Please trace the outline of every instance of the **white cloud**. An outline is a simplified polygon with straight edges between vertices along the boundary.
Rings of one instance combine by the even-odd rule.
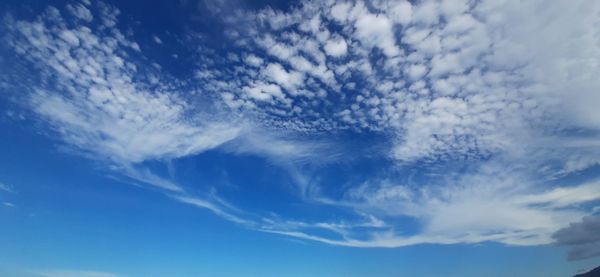
[[[89,94],[83,94],[84,98],[67,99],[65,97],[43,93],[35,95],[31,102],[36,106],[35,111],[45,117],[61,134],[65,140],[85,151],[90,151],[104,158],[121,163],[135,163],[150,159],[175,158],[199,152],[213,148],[235,137],[237,133],[237,128],[223,124],[210,124],[200,127],[187,124],[183,118],[183,107],[166,96],[154,96],[134,91],[123,90],[119,91],[89,89]]]
[[[414,80],[417,80],[424,76],[427,72],[427,70],[428,70],[426,66],[422,64],[415,64],[408,67],[407,68],[407,73],[410,78]]]
[[[439,7],[440,13],[449,18],[456,15],[460,15],[460,14],[465,12],[468,11],[469,7],[469,1],[467,0],[450,0],[441,2],[440,3]]]
[[[262,65],[263,63],[263,59],[255,55],[251,54],[244,57],[244,62],[245,60],[246,64],[256,67],[258,67]]]
[[[245,128],[253,131],[245,132],[236,139],[224,145],[222,150],[237,154],[251,154],[265,157],[275,161],[277,165],[295,164],[293,163],[325,164],[336,160],[342,152],[335,144],[323,139],[313,138],[297,138],[282,134],[282,135],[273,134],[263,131],[262,132],[251,126]]]
[[[93,16],[89,9],[85,6],[81,4],[70,4],[66,6],[68,11],[73,15],[80,19],[85,21],[90,22],[93,20]]]
[[[153,35],[155,36],[152,36],[153,41],[158,44],[162,44],[163,43],[159,36]]]
[[[275,63],[270,63],[263,69],[262,73],[269,79],[275,82],[281,86],[289,90],[293,90],[297,87],[301,85],[304,79],[303,74],[293,71],[289,71],[282,67],[282,65]]]
[[[346,55],[347,51],[347,45],[344,39],[339,39],[337,40],[330,40],[325,44],[324,49],[327,54],[334,57],[340,57]]]
[[[391,57],[400,54],[400,50],[396,44],[394,33],[392,28],[393,26],[390,20],[383,14],[372,14],[368,12],[359,16],[355,24],[356,30],[356,35],[360,40],[362,44],[368,47],[372,47],[376,46],[381,49],[386,56]]]
[[[262,101],[270,101],[274,98],[286,98],[281,89],[278,85],[260,82],[255,83],[251,84],[251,86],[245,88],[244,91],[251,97],[257,100]]]
[[[373,230],[369,239],[355,240],[349,236],[344,240],[336,243],[365,246],[394,247],[419,243],[474,243],[492,240],[514,245],[534,245],[551,243],[553,233],[575,218],[580,218],[586,213],[577,209],[578,205],[600,199],[600,187],[595,183],[584,184],[573,187],[565,187],[539,192],[531,191],[531,187],[525,183],[518,185],[519,180],[506,176],[494,176],[500,172],[491,172],[487,174],[480,174],[464,177],[459,180],[438,186],[412,188],[404,185],[397,185],[386,181],[379,183],[366,183],[351,190],[341,202],[320,198],[323,203],[350,207],[364,213],[378,214],[387,218],[413,217],[420,222],[422,230],[414,235],[400,235],[387,228]],[[555,196],[559,193],[571,196],[566,198]],[[594,196],[587,196],[592,191]]]
[[[597,133],[600,127],[598,108],[599,35],[591,26],[599,25],[600,4],[578,1],[566,3],[542,2],[455,1],[376,1],[368,6],[363,2],[308,2],[284,12],[270,9],[249,11],[238,19],[230,17],[237,35],[231,45],[237,52],[229,59],[202,53],[199,77],[192,86],[136,59],[142,53],[139,45],[116,28],[118,11],[108,9],[92,17],[72,6],[68,10],[83,21],[96,20],[112,32],[102,33],[83,23],[73,28],[50,23],[63,20],[58,10],[49,9],[39,20],[13,22],[15,38],[8,44],[38,67],[42,75],[57,82],[56,89],[38,85],[28,101],[38,116],[60,134],[63,140],[85,152],[112,161],[125,176],[170,192],[179,201],[207,209],[229,220],[263,231],[340,245],[363,247],[394,247],[419,243],[464,243],[494,241],[510,244],[538,244],[551,242],[551,234],[572,220],[590,213],[583,204],[599,199],[598,183],[587,182],[555,187],[547,183],[598,164]],[[331,222],[303,223],[291,220],[251,219],[214,199],[187,195],[181,186],[140,166],[143,161],[169,159],[193,155],[216,147],[231,153],[261,155],[276,161],[289,161],[286,168],[299,184],[304,200],[324,203],[359,212],[357,222]],[[319,184],[307,185],[294,165],[347,156],[330,149],[332,144],[314,139],[351,130],[391,140],[369,155],[388,158],[399,168],[425,163],[429,174],[455,174],[435,169],[448,163],[469,163],[469,168],[506,167],[518,172],[511,178],[484,171],[456,180],[437,180],[438,184],[403,184],[399,181],[375,182],[380,176],[361,186],[342,186],[342,198],[319,194]],[[419,222],[417,234],[398,233],[395,224],[408,216]],[[383,222],[357,235],[371,216]],[[332,231],[342,237],[334,238],[317,235],[314,229]],[[294,138],[306,133],[312,140]],[[244,117],[253,124],[233,119]],[[209,104],[194,107],[206,99]]]
[[[439,19],[439,4],[435,1],[427,0],[429,1],[424,1],[414,8],[412,15],[413,21],[417,23],[431,25],[438,23]]]
[[[536,204],[544,204],[558,208],[591,201],[598,199],[600,199],[600,182],[594,182],[574,187],[557,188],[541,194],[520,197],[519,201],[525,204],[533,205]]]
[[[215,201],[210,201],[192,197],[186,196],[178,196],[174,198],[178,201],[201,208],[207,209],[219,216],[225,219],[238,224],[244,225],[248,227],[252,227],[255,223],[252,221],[245,219],[239,217],[230,212],[224,210],[228,207],[221,207],[216,204]]]
[[[185,115],[187,108],[183,100],[175,94],[166,92],[167,84],[160,84],[164,87],[153,92],[145,80],[136,80],[141,73],[133,62],[124,62],[125,57],[119,54],[118,41],[123,45],[130,45],[135,42],[128,41],[117,29],[113,37],[99,37],[88,28],[70,29],[63,27],[57,31],[42,19],[35,22],[14,22],[15,29],[23,36],[14,42],[17,49],[28,52],[27,58],[43,68],[43,73],[54,77],[59,87],[67,93],[55,93],[39,87],[29,100],[34,111],[53,126],[67,142],[81,149],[117,163],[136,163],[151,159],[176,158],[213,148],[235,137],[238,129],[230,125],[216,122],[199,125],[193,123]],[[68,43],[64,43],[55,36],[56,33]],[[25,43],[34,40],[34,44]],[[77,52],[77,56],[70,55]]]
[[[599,101],[596,91],[600,85],[600,81],[594,77],[594,73],[599,71],[597,60],[600,55],[600,48],[597,43],[599,37],[597,33],[589,31],[589,26],[597,25],[600,20],[596,15],[600,10],[600,5],[583,1],[577,1],[570,3],[558,3],[547,7],[544,13],[535,18],[526,15],[527,11],[535,9],[544,3],[540,1],[533,1],[519,6],[510,2],[500,6],[492,13],[493,5],[489,3],[480,8],[492,15],[504,19],[494,23],[498,25],[493,27],[500,28],[505,27],[507,31],[496,50],[496,54],[492,57],[494,63],[506,63],[506,58],[528,64],[519,72],[525,75],[527,79],[539,85],[530,92],[550,105],[555,102],[557,106],[550,106],[557,111],[562,111],[559,116],[578,126],[596,129],[600,127],[598,110],[591,104]],[[506,28],[510,24],[518,24],[521,28]],[[551,24],[544,24],[545,20],[552,19]]]
[[[349,12],[352,7],[352,4],[347,2],[343,2],[341,3],[337,3],[332,7],[330,12],[331,12],[332,17],[339,21],[344,22],[348,17]]]
[[[170,180],[159,176],[155,174],[147,168],[142,166],[135,165],[129,164],[122,165],[112,166],[112,169],[117,171],[136,182],[141,182],[145,184],[153,186],[167,191],[174,192],[179,192],[181,193],[185,191],[181,186]]]
[[[472,28],[476,25],[480,23],[479,22],[473,18],[473,16],[466,14],[467,15],[462,15],[454,17],[449,21],[444,29],[444,32],[451,33],[459,33],[467,31]]]
[[[173,88],[178,86],[177,81],[155,78],[162,73],[141,71],[131,57],[123,53],[123,49],[136,44],[127,38],[112,24],[118,11],[103,11],[97,16],[110,22],[102,28],[111,28],[109,35],[98,35],[95,30],[84,27],[70,29],[64,25],[54,26],[52,22],[64,20],[56,9],[49,8],[47,12],[34,22],[18,21],[9,23],[16,35],[11,42],[18,52],[27,53],[26,58],[41,69],[41,74],[54,79],[57,87],[38,86],[32,88],[33,92],[27,96],[26,102],[42,121],[47,123],[66,143],[88,157],[108,162],[108,167],[133,180],[167,191],[183,193],[184,189],[179,185],[155,174],[140,164],[152,160],[167,160],[195,154],[214,148],[237,137],[241,128],[232,121],[224,123],[202,117],[212,117],[217,115],[195,113],[195,117],[190,117],[191,108]]]
[[[390,19],[393,21],[403,25],[407,25],[410,23],[412,16],[412,6],[410,2],[406,1],[390,1],[385,4],[389,5],[385,8],[389,9],[388,12]]]

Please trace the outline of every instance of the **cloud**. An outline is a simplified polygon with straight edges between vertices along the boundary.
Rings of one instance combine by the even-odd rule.
[[[176,192],[183,192],[184,190],[180,185],[166,178],[161,177],[154,173],[146,167],[139,165],[126,164],[128,165],[119,165],[111,167],[125,176],[130,178],[134,181],[139,182],[153,186],[167,191]]]
[[[297,86],[301,84],[303,80],[303,75],[297,72],[291,72],[282,67],[280,64],[274,63],[270,63],[263,69],[262,73],[269,79],[273,81],[283,87],[289,90],[294,90]]]
[[[255,99],[259,101],[271,101],[275,98],[285,99],[285,95],[283,93],[281,87],[275,84],[264,83],[262,82],[258,82],[252,84],[244,89],[248,96]]]
[[[42,76],[53,79],[55,83],[53,87],[35,86],[26,101],[41,120],[47,122],[63,140],[86,155],[112,163],[129,177],[167,190],[180,191],[179,187],[154,175],[147,170],[137,171],[135,164],[150,160],[172,159],[197,153],[214,148],[236,137],[240,129],[234,124],[215,121],[196,123],[196,119],[188,118],[189,108],[183,99],[172,89],[174,80],[157,80],[156,76],[167,79],[161,72],[142,72],[127,52],[128,48],[136,50],[135,42],[127,38],[114,25],[116,12],[106,7],[100,10],[98,17],[104,22],[101,28],[108,28],[112,32],[103,34],[84,23],[75,28],[53,24],[66,20],[57,9],[51,7],[41,16],[33,22],[9,20],[8,24],[14,33],[11,43],[17,52],[27,53],[26,58],[40,69]],[[67,10],[74,9],[68,5]]]
[[[584,202],[592,201],[600,198],[600,182],[593,182],[574,187],[563,187],[554,189],[550,191],[532,196],[522,197],[521,201],[526,204],[532,205],[535,204],[546,204],[558,208]]]
[[[236,139],[229,142],[221,147],[225,151],[230,152],[238,155],[243,154],[250,154],[264,157],[272,160],[279,164],[301,164],[305,163],[314,164],[323,164],[336,161],[344,150],[334,144],[324,139],[319,139],[318,137],[306,138],[293,137],[284,134],[278,135],[253,130],[255,131],[244,133]]]
[[[388,11],[389,18],[393,21],[402,25],[408,25],[412,19],[413,7],[411,3],[407,1],[385,1],[381,3],[383,9]]]
[[[252,66],[257,67],[261,66],[263,62],[263,59],[255,55],[252,54],[245,56],[244,60],[247,64]]]
[[[570,260],[580,260],[600,256],[600,217],[596,216],[586,216],[579,222],[571,223],[569,226],[559,230],[553,234],[553,238],[556,240],[556,244],[567,247],[569,249],[568,258]]]
[[[154,42],[158,44],[162,44],[163,43],[159,36],[154,35],[152,38]]]
[[[216,201],[206,200],[201,199],[193,197],[183,196],[178,196],[174,198],[180,202],[209,210],[215,214],[229,221],[248,227],[253,227],[256,223],[249,219],[245,219],[233,214],[237,211],[231,206],[226,204],[225,206],[222,205],[218,205]],[[234,209],[233,212],[226,210],[228,209]]]
[[[600,83],[590,75],[598,71],[598,65],[592,61],[597,59],[600,50],[596,43],[599,38],[597,33],[588,31],[587,26],[598,24],[600,19],[596,16],[600,8],[596,3],[590,4],[583,1],[577,1],[569,4],[559,3],[547,7],[544,12],[534,19],[526,15],[526,11],[538,8],[543,2],[535,1],[522,5],[513,3],[497,4],[487,3],[481,7],[481,11],[488,13],[493,16],[502,14],[505,20],[492,23],[496,29],[515,23],[520,24],[522,28],[509,30],[499,41],[496,53],[490,57],[490,62],[496,64],[506,63],[506,57],[525,66],[520,71],[528,80],[537,84],[536,88],[531,88],[532,92],[537,94],[546,104],[551,106],[555,111],[561,111],[561,117],[567,120],[570,124],[581,127],[597,129],[600,123],[595,113],[589,105],[598,100],[597,94],[593,93]],[[544,19],[553,18],[552,24],[543,24]],[[531,55],[526,54],[528,49],[539,49]],[[577,20],[568,20],[575,16]]]
[[[66,17],[58,9],[50,7],[34,21],[19,21],[9,18],[7,24],[12,32],[11,45],[30,62],[40,69],[41,78],[51,78],[54,85],[50,86],[44,83],[30,86],[31,93],[22,98],[41,122],[46,123],[70,148],[90,158],[104,162],[107,168],[125,177],[127,182],[144,184],[169,194],[174,192],[181,200],[189,196],[182,185],[151,171],[144,163],[148,161],[163,161],[196,154],[215,148],[237,137],[241,128],[235,121],[223,122],[207,118],[215,115],[195,113],[181,95],[182,83],[169,77],[154,67],[142,64],[143,57],[132,58],[139,49],[135,41],[122,33],[115,27],[119,11],[98,2],[95,17],[85,13],[90,11],[82,6],[67,5],[67,10],[76,17]],[[59,272],[57,276],[83,276],[94,272]],[[103,22],[99,27],[87,24],[93,17]],[[75,25],[57,24],[57,22],[74,21]],[[11,191],[8,186],[2,185],[0,189]],[[96,28],[111,30],[104,33]]]
[[[396,44],[394,34],[392,28],[393,26],[390,20],[383,14],[373,14],[366,12],[358,17],[355,24],[357,37],[365,46],[372,47],[376,46],[381,49],[386,56],[391,57],[400,54],[400,50]]]
[[[133,90],[126,89],[122,90],[106,88],[102,90],[92,87],[87,93],[83,93],[74,98],[70,98],[42,93],[33,96],[32,101],[36,111],[51,123],[67,141],[85,151],[90,151],[104,158],[120,163],[135,163],[153,159],[181,157],[213,148],[236,137],[237,129],[225,124],[213,123],[202,126],[189,125],[183,118],[184,108],[169,96],[163,95],[146,95]]]
[[[82,20],[87,22],[91,22],[94,18],[91,12],[86,6],[89,6],[89,4],[84,5],[82,4],[68,4],[66,7],[67,11],[76,17]]]
[[[114,36],[100,37],[87,27],[72,29],[65,27],[56,31],[56,26],[51,26],[49,20],[63,20],[57,10],[49,9],[46,14],[35,22],[16,21],[10,24],[19,35],[13,43],[17,50],[29,53],[26,57],[43,68],[44,74],[53,76],[59,89],[67,93],[55,93],[43,87],[39,87],[29,100],[33,110],[52,125],[66,141],[84,150],[119,163],[135,163],[150,159],[179,157],[212,148],[236,136],[236,129],[219,123],[213,123],[202,126],[191,124],[190,119],[185,118],[186,108],[184,102],[176,94],[163,92],[164,88],[151,91],[147,84],[151,83],[147,78],[137,81],[141,73],[135,64],[127,60],[119,45],[128,46],[135,44],[111,26],[104,26],[113,29]],[[156,84],[160,87],[164,87],[168,84]],[[34,44],[26,43],[33,40]]]
[[[0,191],[4,191],[9,193],[13,193],[14,192],[11,186],[8,185],[3,183],[0,183]]]
[[[346,55],[347,51],[347,45],[345,40],[344,39],[340,39],[338,40],[331,40],[326,43],[324,47],[325,52],[329,55],[335,57],[340,57]]]
[[[457,180],[448,179],[441,185],[419,186],[399,185],[390,180],[372,181],[351,188],[341,200],[320,197],[319,201],[324,204],[351,208],[362,213],[387,218],[388,227],[371,231],[372,239],[353,240],[365,245],[377,246],[383,243],[378,238],[384,233],[391,247],[408,244],[416,239],[421,243],[436,243],[440,240],[450,243],[458,242],[475,243],[491,240],[514,245],[534,245],[551,243],[553,233],[574,218],[580,218],[586,214],[578,208],[582,204],[600,200],[600,185],[596,182],[587,183],[571,187],[563,187],[536,192],[525,180],[518,178],[514,169],[505,171],[498,168],[480,169],[478,173],[462,176]],[[398,222],[407,217],[413,218],[419,222],[420,230],[415,235],[398,234],[394,232],[394,217]]]
[[[284,13],[277,13],[268,9],[249,14],[241,20],[257,18],[265,21],[243,21],[235,26],[245,26],[237,33],[260,34],[234,37],[243,46],[236,50],[253,57],[260,53],[265,53],[279,62],[260,65],[262,74],[255,74],[256,62],[251,67],[235,70],[235,78],[244,90],[234,82],[225,88],[221,86],[214,93],[226,89],[229,106],[263,114],[272,121],[290,128],[313,130],[355,128],[359,130],[373,130],[386,132],[397,138],[393,157],[403,161],[462,156],[480,157],[506,149],[510,141],[502,131],[520,129],[518,122],[530,120],[526,107],[508,104],[525,101],[528,97],[515,85],[518,81],[504,65],[492,68],[485,63],[497,26],[484,24],[486,14],[477,5],[470,9],[460,1],[442,5],[432,0],[413,5],[407,2],[378,2],[369,7],[360,1],[354,3],[339,1],[332,6],[310,2]],[[288,84],[287,90],[291,95],[278,98],[261,87],[268,82],[274,82],[281,86]],[[304,74],[304,78],[287,78],[294,73],[283,68],[286,64]],[[335,93],[343,88],[353,87],[349,97]],[[221,65],[212,69],[218,72],[223,69]],[[371,55],[379,50],[384,55]],[[447,24],[432,24],[446,20]],[[316,116],[319,121],[308,119]],[[274,87],[271,91],[280,95]],[[493,125],[505,126],[496,129]]]
[[[519,246],[552,243],[552,234],[571,221],[592,213],[586,205],[600,198],[598,181],[568,178],[595,168],[599,161],[597,98],[600,36],[590,26],[598,25],[599,4],[580,1],[566,3],[477,1],[450,1],[375,1],[367,5],[364,1],[306,2],[284,11],[270,9],[244,10],[225,16],[227,55],[208,47],[201,36],[190,35],[182,49],[195,51],[190,77],[173,76],[151,60],[130,33],[119,30],[118,10],[105,4],[67,6],[65,12],[52,7],[34,20],[5,19],[9,28],[8,45],[36,68],[39,79],[48,81],[31,83],[24,102],[62,141],[88,156],[105,162],[123,176],[159,189],[177,201],[209,210],[226,219],[252,229],[339,245],[362,247],[396,247],[420,243],[473,243],[493,241]],[[344,215],[321,220],[261,215],[239,210],[212,192],[191,196],[183,186],[146,168],[144,163],[169,160],[201,154],[209,150],[263,157],[288,173],[299,189],[302,203]],[[356,166],[352,161],[384,160],[384,168],[361,182],[326,183],[319,174],[340,164]],[[358,150],[346,136],[373,136],[376,147]],[[407,232],[402,223],[413,222],[415,231]]]

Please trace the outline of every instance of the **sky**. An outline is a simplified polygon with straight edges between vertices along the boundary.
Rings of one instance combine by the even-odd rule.
[[[569,276],[600,266],[600,63],[600,2],[591,0],[555,1],[456,0],[290,1],[244,0],[115,1],[37,1],[7,0],[0,2],[0,178],[0,277],[233,276]]]

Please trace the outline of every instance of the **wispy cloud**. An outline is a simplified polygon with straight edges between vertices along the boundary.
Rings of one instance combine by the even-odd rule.
[[[212,200],[205,200],[193,197],[185,196],[178,196],[174,197],[177,201],[195,206],[201,208],[207,209],[219,216],[223,217],[225,219],[235,223],[250,227],[254,226],[256,224],[251,220],[242,218],[234,214],[235,210],[232,212],[227,210],[235,209],[230,205],[223,205],[216,201]]]
[[[0,183],[0,191],[2,191],[12,193],[14,192],[11,186],[8,185],[3,183]]]
[[[72,148],[133,181],[150,185],[180,202],[209,210],[225,219],[256,230],[338,245],[362,247],[396,247],[420,243],[472,243],[491,241],[520,245],[552,243],[554,231],[592,212],[584,204],[600,200],[600,184],[595,180],[571,181],[557,186],[555,180],[598,166],[600,118],[598,108],[599,34],[589,27],[599,25],[600,4],[583,1],[560,2],[534,1],[527,2],[459,1],[323,1],[308,1],[284,12],[269,8],[231,13],[226,8],[212,11],[224,14],[229,53],[216,53],[202,44],[193,46],[200,57],[189,74],[193,79],[175,77],[145,56],[145,47],[117,25],[120,11],[102,2],[91,4],[71,4],[62,10],[50,7],[35,19],[23,20],[6,16],[8,46],[34,66],[41,82],[26,83],[30,92],[20,97],[36,116]],[[262,156],[286,172],[300,189],[300,200],[309,205],[343,210],[344,219],[308,220],[245,212],[209,191],[197,195],[189,193],[184,186],[149,169],[144,162],[166,161],[200,154],[212,149],[230,154]],[[367,176],[368,182],[326,184],[308,176],[331,165],[374,156],[387,162],[385,173]],[[348,133],[380,137],[382,147],[356,150],[339,134]],[[404,173],[412,170],[431,177],[425,181],[408,179]],[[400,226],[407,218],[416,222],[416,231],[407,232]],[[148,39],[155,46],[165,42],[154,35]],[[339,188],[334,194],[327,194],[327,185]],[[202,40],[190,35],[186,41]],[[1,190],[10,191],[10,187],[0,185]]]
[[[186,116],[189,108],[174,89],[179,81],[167,78],[161,72],[150,67],[140,67],[132,57],[138,52],[139,45],[116,28],[118,10],[99,2],[96,6],[96,15],[102,22],[99,27],[89,22],[93,16],[88,7],[80,5],[68,6],[68,11],[77,17],[67,17],[56,8],[50,7],[33,22],[19,21],[8,17],[7,24],[13,31],[12,46],[20,53],[27,53],[26,58],[41,68],[41,77],[53,79],[57,84],[53,87],[33,86],[34,92],[25,99],[40,119],[48,123],[64,141],[84,155],[110,163],[112,168],[135,180],[171,191],[181,191],[181,188],[169,181],[159,177],[137,164],[149,160],[170,159],[194,154],[214,148],[236,137],[240,129],[233,122],[223,123],[207,119],[199,122]],[[70,22],[77,26],[61,24],[56,22]],[[111,32],[101,32],[97,29],[107,29]]]

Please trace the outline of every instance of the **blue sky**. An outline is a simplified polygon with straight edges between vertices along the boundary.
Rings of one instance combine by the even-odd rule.
[[[0,276],[458,276],[569,276],[600,264],[600,96],[600,35],[593,26],[600,26],[600,3],[581,0],[565,2],[529,1],[319,1],[6,1],[1,2],[0,51]]]

